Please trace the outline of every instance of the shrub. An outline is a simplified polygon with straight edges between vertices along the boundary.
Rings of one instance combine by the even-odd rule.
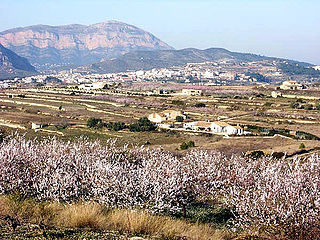
[[[102,128],[103,126],[102,120],[100,119],[91,117],[91,119],[90,117],[87,121],[87,126],[90,128]]]
[[[291,108],[298,109],[300,106],[301,105],[297,102],[291,102],[290,105]]]
[[[299,145],[299,149],[305,149],[306,148],[304,143],[302,143]]]
[[[187,143],[188,147],[195,147],[195,145],[194,141],[188,141]]]
[[[268,107],[272,106],[272,103],[271,102],[267,102],[264,104],[267,108]]]
[[[197,103],[196,105],[195,103],[195,107],[200,108],[205,107],[207,106],[203,103]]]
[[[109,130],[118,131],[123,130],[125,127],[126,129],[126,127],[125,123],[121,122],[110,122],[106,124],[106,126]]]
[[[129,126],[129,130],[132,132],[139,132],[148,131],[152,131],[156,129],[156,125],[151,122],[148,118],[144,117],[142,118],[141,118],[136,122],[130,125]]]
[[[248,157],[250,158],[257,159],[263,157],[265,155],[263,151],[259,150],[255,151],[253,151],[247,154]]]
[[[273,152],[271,155],[273,158],[280,159],[284,157],[285,153],[281,152]]]
[[[314,108],[312,104],[306,104],[305,106],[304,104],[304,109],[309,110],[313,110],[313,108]]]
[[[183,142],[180,146],[181,151],[182,150],[185,150],[189,148],[188,144],[185,142]]]
[[[172,100],[172,104],[180,106],[185,105],[185,102],[180,100]]]
[[[177,116],[176,119],[177,122],[183,122],[184,120],[183,116]]]

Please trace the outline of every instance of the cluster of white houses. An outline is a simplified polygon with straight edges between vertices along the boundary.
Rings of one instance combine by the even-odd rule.
[[[195,121],[191,122],[187,122],[183,123],[183,130],[190,131],[202,132],[206,132],[215,134],[230,135],[243,135],[244,133],[244,129],[239,126],[233,126],[225,122],[217,121],[212,122],[208,121]],[[165,122],[175,122],[178,116],[180,116],[184,121],[187,117],[181,111],[171,110],[166,110],[159,113],[153,113],[148,116],[148,119],[152,122],[158,124],[158,126],[171,126],[167,124],[162,124]]]

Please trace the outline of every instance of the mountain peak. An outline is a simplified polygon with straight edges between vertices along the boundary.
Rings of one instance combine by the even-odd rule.
[[[75,66],[88,64],[112,57],[116,57],[131,51],[142,50],[167,50],[174,49],[150,33],[139,28],[116,20],[111,20],[105,22],[94,24],[89,26],[76,24],[59,26],[38,25],[11,29],[6,31],[0,32],[0,43],[15,52],[24,57],[41,69],[41,66],[56,65],[64,65]]]

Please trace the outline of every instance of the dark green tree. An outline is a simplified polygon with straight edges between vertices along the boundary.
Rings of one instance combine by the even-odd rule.
[[[306,144],[302,143],[299,145],[299,149],[305,149],[305,145]]]
[[[195,145],[194,141],[188,141],[187,143],[188,147],[195,147]]]
[[[102,120],[100,119],[91,117],[91,119],[90,117],[87,121],[87,126],[90,128],[102,128],[103,126]]]
[[[110,122],[106,124],[106,127],[110,130],[115,131],[119,131],[125,129],[123,128],[127,128],[126,127],[125,123],[121,122]]]
[[[180,146],[181,151],[182,150],[184,150],[188,149],[188,144],[185,142],[183,142]]]
[[[132,132],[139,132],[148,131],[152,131],[156,129],[156,125],[151,122],[147,117],[142,117],[144,118],[141,118],[136,122],[129,125],[129,130]]]
[[[194,106],[198,108],[205,107],[207,106],[203,103],[196,103],[198,104],[194,104],[196,105]]]
[[[183,116],[177,116],[176,119],[177,122],[183,122],[184,120]]]

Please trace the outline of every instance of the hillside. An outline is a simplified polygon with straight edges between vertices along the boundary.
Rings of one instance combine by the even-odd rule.
[[[29,63],[27,59],[21,57],[12,51],[6,48],[0,44],[0,79],[4,79],[8,78],[19,77],[28,75],[33,74],[36,72],[35,68]]]
[[[75,66],[93,63],[99,61],[104,58],[108,58],[118,56],[136,50],[157,50],[174,49],[150,33],[131,25],[116,21],[108,21],[106,22],[87,26],[77,24],[61,26],[55,26],[39,25],[12,29],[0,32],[0,42],[6,47],[20,55],[27,58],[30,62],[40,69],[50,68],[65,65]]]
[[[187,63],[196,63],[210,61],[221,61],[225,60],[237,62],[245,62],[267,60],[281,60],[277,58],[268,57],[247,53],[232,52],[222,48],[211,48],[203,50],[192,48],[186,48],[188,49],[176,50],[145,51],[136,51],[125,54],[117,58],[105,60],[86,67],[89,71],[104,73],[121,72],[131,70],[150,69],[183,65]],[[304,65],[309,65],[306,63],[300,63]]]

